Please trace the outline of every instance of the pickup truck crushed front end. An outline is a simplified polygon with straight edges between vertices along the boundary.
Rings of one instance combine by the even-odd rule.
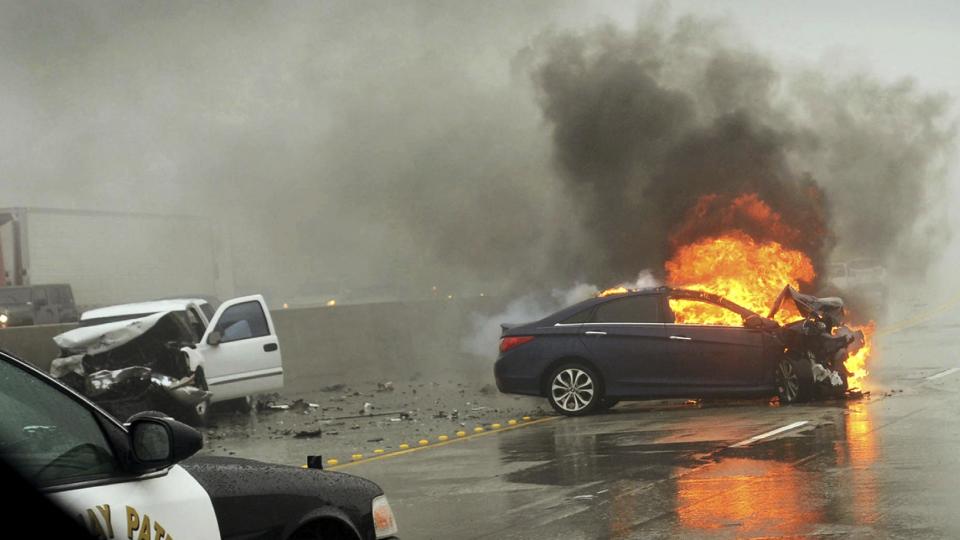
[[[88,397],[116,417],[122,419],[142,410],[158,409],[190,423],[202,422],[211,396],[206,384],[198,355],[193,354],[193,332],[175,312],[163,312],[140,318],[78,328],[54,337],[62,355],[51,364],[51,375]]]

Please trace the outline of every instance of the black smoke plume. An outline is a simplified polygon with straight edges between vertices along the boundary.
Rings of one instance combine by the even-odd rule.
[[[791,77],[780,73],[772,62],[741,44],[715,24],[687,16],[672,24],[661,18],[641,23],[633,33],[608,25],[585,32],[549,33],[536,42],[532,72],[545,118],[552,128],[554,160],[563,183],[580,207],[579,221],[591,240],[591,252],[581,258],[587,279],[607,284],[627,279],[643,268],[659,269],[677,245],[732,228],[744,229],[758,240],[774,239],[812,255],[818,275],[835,247],[838,258],[873,257],[905,272],[922,272],[949,235],[944,211],[932,200],[945,184],[944,161],[955,135],[952,126],[946,125],[947,99],[923,94],[908,84],[885,85],[863,75],[837,82],[809,72]],[[784,228],[801,233],[782,236],[773,230],[709,212],[678,230],[707,195],[726,202],[742,194],[755,194],[782,216]],[[899,264],[899,255],[909,255],[909,264]],[[884,107],[870,106],[880,99]]]

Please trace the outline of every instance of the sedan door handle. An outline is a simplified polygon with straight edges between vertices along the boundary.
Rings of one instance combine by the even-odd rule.
[[[277,343],[268,343],[263,345],[263,350],[266,352],[271,352],[275,351],[279,348],[278,347]]]
[[[675,340],[692,341],[692,338],[684,336],[671,335],[668,339]]]
[[[607,333],[602,331],[586,331],[585,334],[588,335],[607,335]]]

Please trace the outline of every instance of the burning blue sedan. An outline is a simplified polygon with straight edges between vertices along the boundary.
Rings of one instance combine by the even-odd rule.
[[[546,397],[554,409],[563,415],[578,416],[610,408],[621,400],[680,398],[777,396],[783,405],[820,397],[841,397],[847,392],[847,374],[843,361],[863,344],[863,333],[851,331],[843,324],[843,302],[838,298],[820,298],[803,294],[787,286],[766,318],[719,296],[698,291],[661,287],[590,299],[561,310],[538,321],[519,325],[503,324],[499,355],[494,370],[497,385],[501,392]],[[708,308],[731,311],[742,319],[742,326],[679,324],[669,302],[677,301],[709,303]],[[802,317],[782,326],[772,319],[785,301],[793,301]]]

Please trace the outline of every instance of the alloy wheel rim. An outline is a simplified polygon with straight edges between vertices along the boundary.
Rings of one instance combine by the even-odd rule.
[[[578,368],[568,368],[559,372],[554,378],[551,389],[551,394],[554,401],[561,409],[570,412],[577,412],[583,410],[593,402],[595,393],[594,382],[588,373]]]
[[[799,381],[797,376],[793,369],[792,364],[788,361],[784,360],[779,363],[780,386],[782,394],[786,397],[787,401],[791,402],[795,399],[799,392]]]

